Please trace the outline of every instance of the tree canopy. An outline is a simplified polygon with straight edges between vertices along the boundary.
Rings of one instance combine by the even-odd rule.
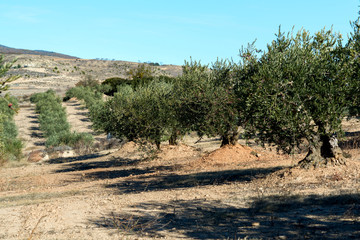
[[[246,80],[251,82],[251,97],[247,99],[248,111],[252,114],[248,114],[248,131],[256,135],[264,143],[275,143],[279,149],[289,153],[304,142],[309,147],[309,153],[305,160],[304,164],[317,165],[325,164],[329,161],[336,163],[343,163],[342,157],[333,151],[338,147],[329,143],[331,138],[341,134],[341,122],[346,115],[349,107],[349,95],[351,91],[351,82],[348,53],[347,48],[343,46],[341,35],[335,33],[331,30],[322,30],[312,35],[303,29],[295,34],[290,33],[284,34],[279,30],[275,40],[270,44],[257,63],[258,71],[251,77]]]

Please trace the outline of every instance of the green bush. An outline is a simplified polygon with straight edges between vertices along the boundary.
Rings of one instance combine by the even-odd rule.
[[[118,86],[127,85],[131,85],[131,83],[132,81],[127,79],[115,77],[111,78],[109,78],[105,80],[105,81],[101,83],[102,86],[106,86],[108,87],[107,91],[104,91],[104,94],[111,96],[113,96],[116,91],[117,93]]]
[[[130,79],[126,79],[117,77],[110,78],[105,80],[102,84],[104,86],[108,86],[108,90],[103,92],[107,95],[112,96],[113,96],[115,92],[117,92],[119,87],[127,85],[130,86],[135,89],[139,86],[142,86],[147,85],[154,80],[161,81],[169,83],[173,83],[174,82],[176,78],[165,75],[155,75],[156,71],[154,70],[150,67],[142,64],[138,68],[130,70],[128,73],[128,75]]]
[[[0,114],[2,117],[0,124],[1,131],[0,132],[0,137],[2,144],[2,149],[1,158],[5,160],[20,160],[22,156],[22,151],[23,143],[18,138],[17,140],[18,132],[17,128],[13,119],[14,114],[15,114],[19,107],[18,102],[16,98],[7,94],[2,98],[0,98]],[[9,106],[10,102],[12,105],[11,107]]]
[[[3,97],[0,97],[0,164],[1,164],[9,160],[18,160],[21,158],[22,142],[17,138],[17,130],[14,122],[13,117],[19,108],[16,98],[7,94]],[[3,62],[4,57],[0,54],[0,92],[7,91],[9,87],[8,83],[12,82],[18,78],[18,76],[8,75],[7,73],[12,66],[15,61],[8,63]]]
[[[58,132],[48,137],[45,144],[47,147],[51,147],[63,145],[71,146],[75,148],[81,148],[91,146],[93,139],[92,135],[91,135],[87,133],[80,133],[65,131],[61,131],[63,132]]]
[[[95,80],[92,76],[88,75],[86,75],[82,81],[81,79],[78,83],[77,82],[75,86],[78,87],[82,86],[83,87],[95,87],[99,85],[99,81]]]

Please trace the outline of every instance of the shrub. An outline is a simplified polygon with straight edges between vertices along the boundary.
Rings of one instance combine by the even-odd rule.
[[[96,80],[92,77],[94,76],[89,75],[85,75],[84,79],[79,81],[75,86],[78,87],[80,86],[85,87],[95,87],[99,85],[99,81]]]
[[[13,119],[14,113],[18,110],[18,106],[17,99],[7,94],[5,96],[0,98],[0,164],[1,164],[9,160],[19,160],[21,157],[22,142],[17,138],[17,130]],[[12,66],[15,61],[7,63],[4,63],[2,54],[0,57],[0,92],[7,91],[9,87],[8,83],[16,80],[19,76],[8,75],[7,77],[7,73]]]
[[[63,132],[57,132],[52,135],[47,139],[46,144],[47,147],[51,147],[63,145],[71,146],[75,148],[85,148],[91,145],[93,141],[93,139],[92,135],[85,133],[80,133],[65,131],[61,131]]]
[[[132,81],[127,79],[115,77],[113,78],[109,78],[105,80],[105,81],[100,84],[109,88],[105,91],[104,90],[104,94],[111,96],[113,96],[115,92],[117,92],[118,85],[119,86],[127,85],[131,85],[131,83]]]
[[[1,157],[3,160],[1,161],[10,160],[20,160],[22,156],[22,150],[23,144],[21,140],[17,139],[18,133],[13,117],[19,107],[18,102],[16,98],[7,94],[2,98],[0,98],[0,114],[2,117],[0,123],[0,137],[2,144]]]

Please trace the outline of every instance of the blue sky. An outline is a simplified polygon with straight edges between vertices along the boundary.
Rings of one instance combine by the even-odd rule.
[[[357,18],[360,4],[360,0],[294,0],[217,0],[190,0],[174,1],[152,0],[104,0],[100,1],[84,0],[64,0],[60,1],[38,0],[0,0],[0,44],[10,47],[53,51],[88,59],[95,58],[104,58],[138,62],[149,61],[181,65],[191,57],[204,63],[214,62],[218,58],[232,58],[237,61],[239,48],[257,39],[257,48],[266,49],[266,44],[272,42],[280,24],[283,31],[290,31],[294,25],[296,30],[302,27],[312,33],[326,27],[341,33],[346,37],[351,30],[349,22]]]

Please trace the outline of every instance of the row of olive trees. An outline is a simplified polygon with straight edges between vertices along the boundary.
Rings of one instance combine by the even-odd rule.
[[[267,50],[260,52],[252,45],[240,51],[241,61],[238,65],[229,61],[217,61],[210,68],[195,61],[187,62],[183,68],[183,75],[170,83],[156,81],[134,88],[128,86],[120,88],[113,98],[106,102],[99,113],[101,116],[96,124],[105,130],[121,137],[126,137],[131,140],[144,139],[151,141],[160,147],[160,141],[167,140],[175,144],[177,137],[194,130],[201,136],[221,136],[222,145],[236,143],[238,136],[238,127],[243,127],[250,138],[255,136],[263,143],[275,144],[280,150],[289,153],[304,143],[308,149],[308,154],[301,164],[306,167],[324,165],[330,162],[337,164],[344,164],[341,151],[337,146],[337,136],[342,135],[341,124],[344,117],[357,113],[359,98],[358,76],[359,72],[359,33],[358,22],[354,22],[354,30],[349,41],[344,44],[340,35],[329,31],[322,30],[312,35],[304,29],[295,34],[291,33],[285,34],[279,31],[274,41],[268,45]]]

